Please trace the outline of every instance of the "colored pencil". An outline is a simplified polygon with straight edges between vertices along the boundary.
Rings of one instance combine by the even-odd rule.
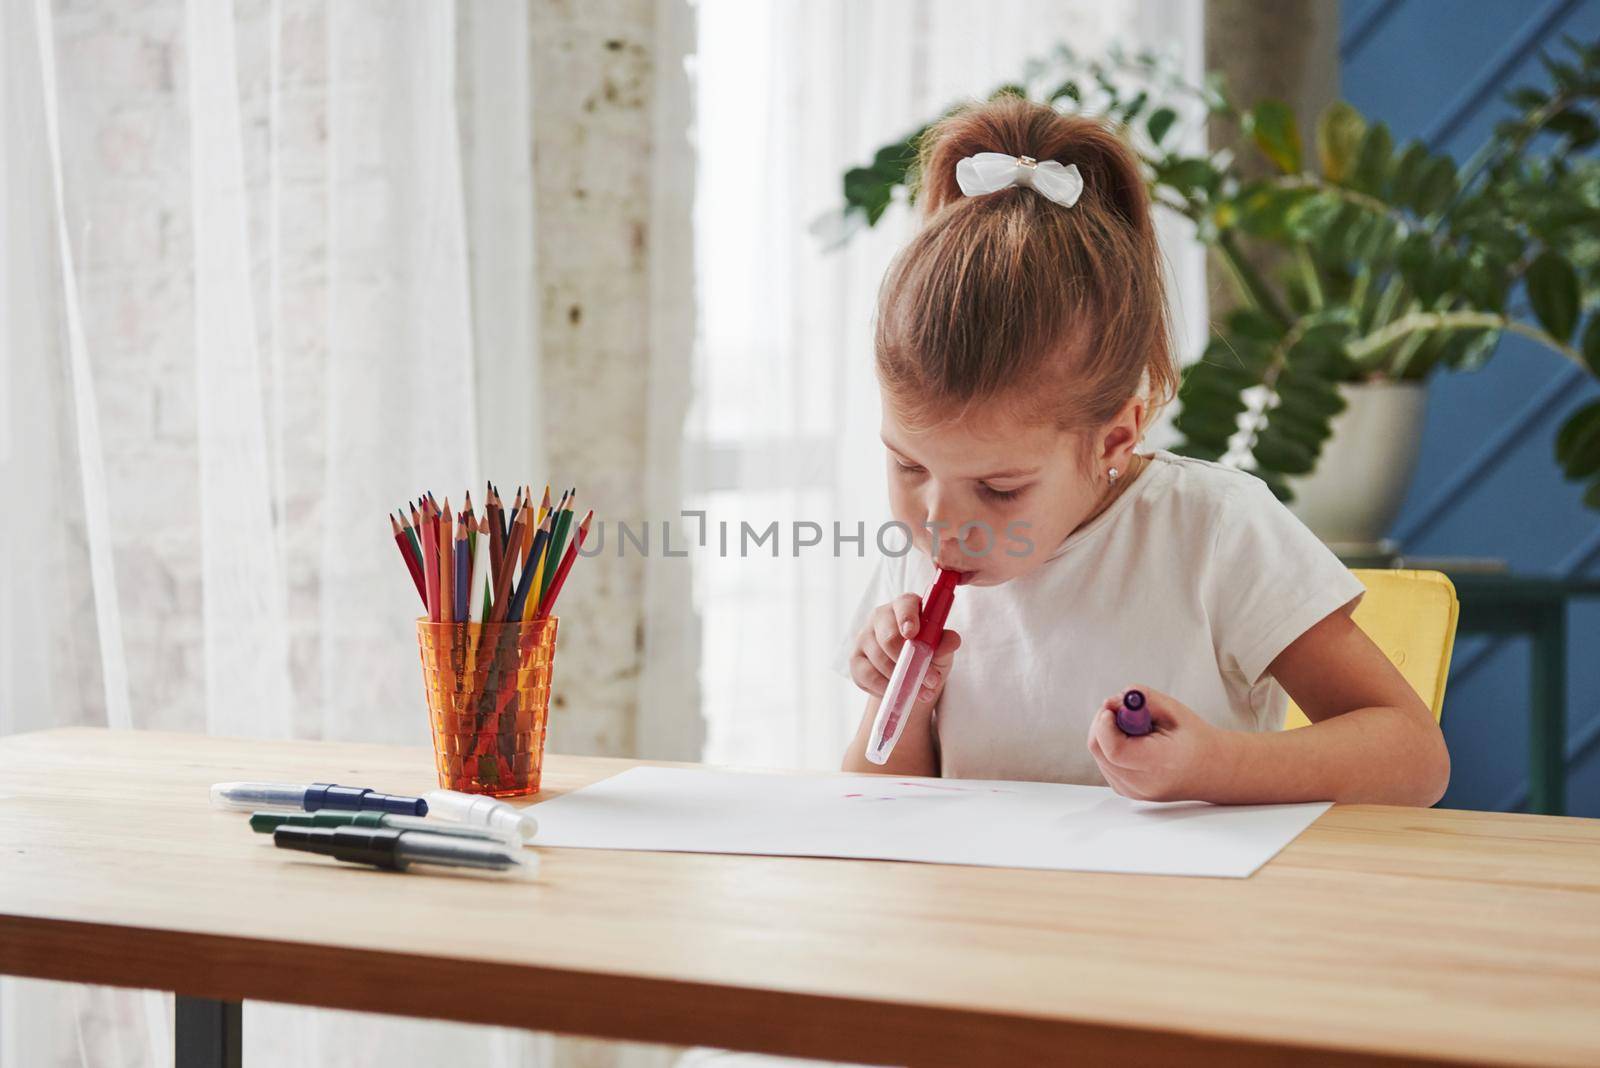
[[[440,574],[439,578],[441,622],[453,622],[455,618],[455,601],[453,593],[454,581],[454,567],[453,518],[450,511],[447,497],[439,518],[440,529],[439,540]]]
[[[469,617],[472,561],[468,545],[468,535],[466,513],[462,512],[457,529],[454,552],[454,617],[457,622],[466,622]]]
[[[526,537],[528,528],[527,518],[524,514],[513,523],[500,573],[495,583],[495,591],[491,609],[490,621],[497,623],[504,621],[508,611],[512,572],[522,543],[522,538]]]
[[[432,553],[436,557],[440,554],[440,532],[439,509],[430,491],[420,499],[426,521],[432,529],[433,543]],[[443,575],[440,573],[439,580],[442,589]]]
[[[486,480],[486,488],[485,492],[483,514],[486,519],[493,519],[494,515],[494,497],[491,484]],[[489,530],[485,527],[481,532],[487,535]]]
[[[547,596],[556,568],[563,560],[562,554],[573,518],[573,503],[575,496],[575,487],[564,494],[553,531],[549,549],[547,550],[548,564],[544,571],[541,584],[541,601]]]
[[[567,494],[564,492],[551,511],[552,525],[552,537],[542,548],[541,556],[534,563],[536,589],[540,591],[535,600],[535,608],[543,596],[543,591],[548,587],[547,578],[554,573],[556,564],[551,562],[553,549],[555,533],[558,527],[561,512],[567,501]]]
[[[428,618],[435,623],[440,622],[439,605],[439,579],[437,537],[437,528],[429,516],[423,519],[422,534],[423,553],[422,558],[425,580],[425,594]]]
[[[525,618],[524,611],[530,591],[534,586],[534,571],[525,563],[518,583],[507,612],[507,619],[520,621]],[[538,555],[551,533],[551,517],[547,515],[532,539],[530,549],[530,558]]]
[[[413,558],[420,562],[421,556],[421,549],[413,523],[407,519],[406,512],[402,509],[396,511],[400,519],[400,523],[407,537]]]
[[[505,537],[499,516],[499,505],[498,496],[491,490],[486,509],[486,518],[489,524],[489,541],[491,572],[491,583],[498,584],[500,574],[503,566]]]
[[[391,515],[390,520],[395,541],[401,553],[419,595],[425,607],[427,603],[424,579],[421,572],[418,559],[414,556],[411,550],[411,544],[398,522]]]
[[[547,592],[542,599],[534,619],[543,619],[549,617],[578,553],[586,537],[593,515],[592,509],[587,512],[579,526],[574,539],[563,557]]]
[[[507,510],[503,496],[496,485],[495,490],[499,506],[499,512],[505,540],[509,541],[511,530],[511,524],[514,517],[513,513]]]
[[[522,491],[528,502],[528,510],[533,516],[533,526],[534,532],[538,532],[539,524],[544,523],[544,515],[548,508],[533,508],[533,486],[523,486]],[[528,561],[533,560],[533,541],[539,539],[529,539],[528,544],[528,551],[522,559],[523,569],[528,565]]]
[[[510,517],[510,522],[514,524],[519,515],[522,513],[524,506],[523,498],[520,486],[516,492]],[[517,562],[519,565],[522,559],[518,557]],[[526,545],[522,546],[525,550]]]
[[[392,525],[392,529],[398,531],[400,536],[404,539],[401,545],[406,554],[420,561],[420,553],[415,552],[416,546],[409,523],[403,509],[398,509],[390,515]]]
[[[488,592],[486,587],[488,560],[489,554],[486,550],[472,554],[472,566],[468,589],[470,621],[481,623],[485,617],[485,610],[488,600]],[[475,524],[471,536],[474,540],[479,536],[476,526],[482,524]],[[469,516],[469,524],[473,523]]]

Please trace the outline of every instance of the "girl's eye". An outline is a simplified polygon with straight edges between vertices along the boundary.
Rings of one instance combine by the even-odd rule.
[[[908,475],[920,473],[924,470],[920,465],[907,464],[897,460],[896,459],[895,464],[899,471]]]
[[[979,482],[979,491],[982,496],[995,501],[1008,501],[1013,500],[1021,496],[1027,487],[1019,487],[1008,490],[997,489]]]

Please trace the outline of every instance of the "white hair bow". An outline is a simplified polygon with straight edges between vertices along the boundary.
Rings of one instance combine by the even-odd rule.
[[[984,152],[962,159],[956,166],[956,178],[963,194],[969,197],[985,195],[1014,186],[1031,188],[1052,201],[1065,207],[1073,207],[1082,192],[1083,180],[1076,165],[1063,165],[1053,160],[1039,161],[1027,156],[1011,156],[994,152]]]

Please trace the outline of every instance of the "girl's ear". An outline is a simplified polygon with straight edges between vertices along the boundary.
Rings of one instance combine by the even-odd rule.
[[[1114,467],[1122,471],[1128,470],[1131,457],[1142,436],[1147,412],[1147,403],[1143,397],[1137,396],[1128,401],[1101,431],[1097,453],[1097,462],[1102,470]]]

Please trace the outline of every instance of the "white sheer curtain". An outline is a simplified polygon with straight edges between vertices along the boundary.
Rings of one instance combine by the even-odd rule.
[[[1119,44],[1130,53],[1147,47],[1171,53],[1197,77],[1201,53],[1199,0],[1102,3],[1091,0],[877,0],[869,4],[838,0],[703,0],[699,5],[696,231],[701,320],[686,468],[691,506],[706,509],[712,528],[710,547],[696,554],[695,605],[705,625],[701,666],[708,760],[755,765],[836,767],[864,702],[827,664],[873,563],[873,530],[888,517],[870,349],[872,307],[884,268],[913,225],[903,204],[839,252],[826,252],[807,224],[840,205],[840,175],[951,105],[1019,79],[1028,60],[1065,41],[1083,56]],[[1173,222],[1163,222],[1181,344],[1187,353],[1205,333],[1202,254]],[[778,521],[781,546],[739,558],[740,522],[760,531]],[[820,524],[825,544],[793,553],[794,522]],[[849,538],[864,521],[867,543],[833,550],[833,522]],[[716,537],[722,521],[730,531],[728,555],[722,556]]]
[[[382,515],[420,488],[478,484],[480,454],[513,473],[539,464],[539,428],[531,410],[537,376],[527,18],[525,0],[464,5],[423,0],[165,0],[132,6],[108,0],[0,0],[0,471],[10,515],[0,526],[0,733],[76,724],[266,736],[347,737],[426,744],[426,716],[416,682],[410,599]],[[8,979],[0,981],[0,1062],[7,1066],[171,1064],[171,1000],[167,995]],[[245,1053],[255,1064],[526,1064],[542,1058],[541,1038],[493,1029],[247,1004]]]

